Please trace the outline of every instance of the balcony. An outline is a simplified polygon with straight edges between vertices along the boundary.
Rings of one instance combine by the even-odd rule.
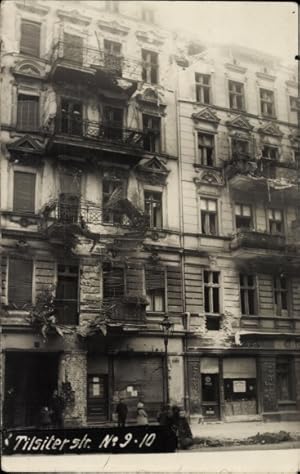
[[[143,297],[133,296],[125,296],[122,298],[106,298],[103,303],[105,307],[110,307],[109,315],[109,319],[111,323],[131,324],[146,325],[146,306],[148,303]]]
[[[275,250],[280,251],[285,249],[286,241],[285,236],[277,234],[272,234],[245,229],[240,229],[234,236],[232,241],[230,245],[231,250],[250,249],[260,249]]]
[[[269,333],[274,335],[278,334],[279,335],[283,333],[289,333],[294,334],[295,332],[300,333],[300,317],[292,317],[287,315],[283,316],[266,316],[256,315],[254,316],[241,316],[241,335],[243,335],[243,331],[244,329],[245,335],[253,333],[254,334],[256,333],[267,334]]]
[[[48,151],[54,154],[69,154],[82,157],[84,152],[84,156],[89,157],[92,152],[97,152],[97,157],[101,157],[103,152],[107,157],[107,151],[115,155],[109,158],[121,159],[122,162],[128,162],[135,164],[141,159],[144,149],[144,142],[146,135],[143,131],[131,128],[125,128],[120,123],[108,122],[110,123],[92,121],[64,115],[66,116],[56,116],[50,124],[49,129],[50,138],[48,144]]]

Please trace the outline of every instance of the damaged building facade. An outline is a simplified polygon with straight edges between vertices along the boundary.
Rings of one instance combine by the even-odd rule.
[[[14,1],[3,5],[2,83],[1,174],[1,241],[2,257],[1,322],[2,328],[1,387],[6,426],[35,426],[40,406],[49,404],[56,387],[67,401],[63,419],[66,426],[82,426],[113,422],[117,400],[122,396],[129,408],[129,419],[134,422],[137,402],[143,400],[151,422],[164,402],[183,405],[192,418],[209,420],[270,419],[294,419],[300,413],[300,351],[299,202],[297,161],[299,157],[297,82],[294,71],[277,63],[276,59],[240,48],[212,48],[195,46],[156,25],[153,10],[148,2],[58,2]],[[163,320],[172,323],[166,358]]]

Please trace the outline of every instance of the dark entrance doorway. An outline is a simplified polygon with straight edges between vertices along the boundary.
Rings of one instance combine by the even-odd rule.
[[[108,416],[108,390],[107,375],[91,374],[88,375],[87,386],[88,393],[87,396],[87,414],[88,422],[93,423],[102,422],[107,420]]]
[[[57,387],[58,369],[58,354],[40,353],[10,352],[6,353],[5,376],[5,384],[4,407],[3,411],[4,415],[4,424],[6,428],[36,426],[39,421],[39,414],[42,406],[49,406],[53,390]]]
[[[202,388],[202,410],[203,414],[206,419],[219,419],[219,374],[210,374],[206,373],[202,374],[202,378],[201,382]]]

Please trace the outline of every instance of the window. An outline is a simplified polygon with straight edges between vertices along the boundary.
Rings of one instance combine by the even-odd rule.
[[[148,83],[157,84],[158,82],[158,54],[155,52],[150,51],[146,50],[142,50],[142,79],[143,81]]]
[[[160,152],[161,130],[161,121],[160,117],[152,116],[143,114],[143,130],[145,135],[144,140],[144,148],[145,150],[153,153],[157,152],[158,153]]]
[[[13,305],[17,309],[21,309],[27,304],[32,304],[32,293],[33,271],[33,264],[32,260],[28,260],[16,258],[9,258],[8,277],[8,300],[9,304]]]
[[[299,112],[300,109],[299,104],[299,99],[296,97],[291,96],[289,97],[290,101],[290,110],[293,111]]]
[[[145,268],[145,277],[146,293],[149,304],[147,307],[147,311],[152,312],[165,312],[165,273],[164,269],[150,268]]]
[[[206,74],[195,73],[196,89],[196,101],[205,104],[210,104],[211,102],[211,76]]]
[[[261,112],[263,116],[266,116],[271,117],[275,116],[275,115],[274,92],[269,90],[264,89],[260,89],[260,96]]]
[[[283,233],[284,228],[283,227],[283,214],[281,210],[275,209],[270,209],[268,210],[269,224],[269,229],[271,234],[278,234]]]
[[[241,309],[242,315],[252,315],[256,314],[256,280],[254,275],[250,275],[240,274],[240,293]]]
[[[105,4],[106,10],[115,13],[119,13],[119,1],[115,0],[109,0],[105,2]]]
[[[252,211],[251,206],[243,204],[236,204],[235,207],[235,217],[236,229],[249,229],[249,231],[252,227]]]
[[[123,109],[109,106],[105,106],[103,110],[104,133],[104,137],[109,140],[121,140],[123,135]]]
[[[17,212],[22,212],[35,213],[35,197],[36,177],[35,173],[24,172],[18,171],[14,171],[14,182],[13,205],[13,210]]]
[[[57,280],[56,297],[55,302],[58,322],[61,324],[70,325],[78,325],[78,311],[79,277],[79,272],[78,265],[72,265],[58,264],[57,271]]]
[[[208,235],[217,235],[217,201],[212,199],[201,199],[200,203],[201,213],[201,233]]]
[[[142,7],[142,20],[149,23],[154,23],[154,13],[153,9],[144,7],[143,9]]]
[[[220,272],[212,271],[208,271],[204,270],[204,294],[205,312],[212,314],[220,314]]]
[[[145,191],[144,195],[145,205],[145,212],[148,217],[149,221],[149,226],[152,228],[162,228],[163,224],[162,217],[162,193],[160,192]]]
[[[121,75],[122,70],[122,66],[121,47],[122,47],[121,43],[116,42],[107,40],[104,40],[104,63],[105,67],[109,69],[114,71],[116,74]]]
[[[102,197],[103,213],[103,223],[118,224],[122,224],[123,219],[123,215],[118,209],[118,201],[124,197],[124,192],[125,186],[123,182],[118,180],[103,179],[103,193]]]
[[[83,38],[79,36],[67,33],[64,33],[64,46],[63,55],[65,60],[81,65],[83,64]]]
[[[243,159],[243,158],[248,160],[249,158],[249,140],[232,139],[232,150],[233,156],[234,158]]]
[[[273,283],[274,299],[275,305],[276,315],[286,315],[288,310],[288,285],[287,280],[285,276],[275,276],[273,279]]]
[[[272,146],[264,145],[262,151],[262,157],[266,159],[273,160],[278,160],[279,156],[279,152],[278,147],[274,146]]]
[[[81,175],[64,172],[60,174],[60,190],[58,206],[58,217],[59,221],[65,224],[74,223],[78,223],[80,219],[80,206],[81,184]]]
[[[40,42],[41,28],[41,24],[25,20],[21,20],[21,32],[20,49],[20,53],[22,53],[37,57],[41,56],[40,55]]]
[[[17,129],[21,131],[37,131],[39,128],[39,96],[34,95],[18,94],[17,105]]]
[[[67,134],[77,136],[81,136],[83,131],[82,108],[82,102],[73,101],[68,99],[62,99],[61,102],[60,125],[60,133]]]
[[[293,377],[291,359],[287,357],[278,357],[276,363],[276,377],[277,395],[278,401],[286,401],[293,400],[294,396],[293,397],[292,383]]]
[[[118,298],[124,296],[125,292],[125,275],[124,268],[118,267],[114,267],[110,264],[103,264],[102,272],[103,284],[103,299]]]
[[[241,110],[245,110],[244,91],[244,85],[241,83],[229,80],[229,98],[230,108],[233,109]]]
[[[198,163],[205,166],[214,166],[214,136],[208,134],[198,133]]]

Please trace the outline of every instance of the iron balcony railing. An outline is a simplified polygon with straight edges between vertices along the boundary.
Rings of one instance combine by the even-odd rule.
[[[59,198],[51,201],[45,206],[42,212],[43,217],[51,226],[51,222],[58,222],[62,224],[77,224],[81,225],[86,224],[100,224],[102,221],[102,209],[94,203],[84,200],[78,195],[70,193],[61,193]]]
[[[143,131],[131,128],[124,128],[120,123],[110,122],[109,123],[86,120],[81,119],[81,117],[66,115],[56,117],[55,122],[54,133],[57,134],[67,135],[70,137],[76,137],[102,141],[112,142],[120,145],[137,148],[144,148],[144,142],[147,136]]]
[[[137,80],[141,74],[141,61],[136,60],[135,58],[125,57],[120,54],[113,54],[107,51],[96,48],[81,46],[64,41],[58,41],[53,46],[51,58],[52,64],[58,61],[62,61],[71,65],[88,68],[93,67],[96,69],[101,69],[118,77],[129,77],[134,80]]]

